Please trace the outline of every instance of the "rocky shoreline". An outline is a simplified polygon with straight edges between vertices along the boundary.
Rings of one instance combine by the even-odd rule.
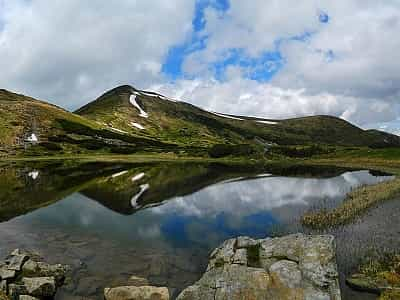
[[[183,290],[177,298],[179,300],[194,300],[221,299],[240,300],[247,299],[258,300],[271,299],[286,300],[297,299],[340,300],[341,298],[336,261],[334,237],[329,235],[310,236],[301,234],[294,234],[278,238],[270,238],[255,240],[248,237],[240,237],[228,240],[211,253],[209,263],[206,271],[202,278],[193,285]],[[157,287],[147,286],[145,282],[136,286],[126,286],[111,288],[106,288],[104,292],[106,300],[143,299],[152,299],[165,300],[169,299],[168,289],[164,287]]]
[[[68,267],[60,264],[52,265],[42,261],[38,255],[16,249],[7,257],[3,263],[0,263],[0,290],[1,294],[0,298],[16,300],[20,299],[25,300],[46,299],[53,298],[57,292],[57,288],[63,284]]]
[[[177,300],[224,299],[236,300],[243,299],[277,299],[282,300],[296,299],[341,300],[336,261],[334,236],[322,235],[313,236],[301,234],[293,234],[277,238],[268,238],[255,240],[248,237],[240,237],[228,240],[210,254],[207,270],[197,282],[180,293]],[[45,299],[50,299],[54,297],[58,288],[63,284],[68,267],[64,265],[51,265],[44,262],[37,256],[17,249],[11,253],[0,267],[0,291],[0,300],[7,299],[20,299],[24,300]],[[143,278],[132,276],[128,285],[104,288],[104,299],[109,300],[132,300],[136,299],[169,300],[170,294],[167,287],[161,287],[151,286],[147,280]]]

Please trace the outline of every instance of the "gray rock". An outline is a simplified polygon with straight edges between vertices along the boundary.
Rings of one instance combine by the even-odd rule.
[[[40,297],[53,297],[56,291],[56,287],[55,278],[53,277],[41,277],[29,278],[23,277],[22,281],[26,289],[28,295]]]
[[[19,298],[19,300],[40,300],[37,298],[32,296],[26,295],[20,295]]]
[[[25,294],[27,294],[27,291],[25,286],[21,284],[9,284],[8,289],[8,294],[11,299],[19,299],[19,296]]]
[[[65,277],[68,267],[64,265],[58,264],[52,265],[42,262],[37,262],[30,259],[22,266],[22,272],[24,277],[54,277],[58,286],[60,286]]]
[[[134,286],[124,286],[120,287],[110,288],[105,288],[104,293],[105,300],[169,300],[169,294],[168,289],[164,287],[142,286],[138,287]]]
[[[10,270],[4,266],[0,268],[0,279],[2,280],[6,280],[14,278],[16,275],[16,271],[14,270]]]
[[[328,300],[340,300],[340,291],[338,281],[338,275],[336,263],[334,238],[330,236],[309,236],[301,234],[295,234],[279,238],[255,240],[245,237],[227,240],[211,253],[207,270],[200,280],[186,289],[178,296],[178,300],[223,299],[237,300],[242,299],[262,300],[269,299]]]
[[[19,254],[17,255],[13,255],[9,260],[8,269],[11,270],[20,271],[24,262],[28,260],[29,258],[27,255],[23,254]]]
[[[0,291],[7,293],[8,289],[8,285],[6,280],[2,280],[1,282],[0,280]]]
[[[269,267],[269,272],[274,279],[279,281],[282,284],[289,288],[301,288],[302,275],[298,265],[296,262],[285,260],[280,260]]]
[[[145,278],[140,277],[132,275],[131,277],[130,275],[129,281],[128,279],[129,285],[136,286],[147,286],[149,285],[149,281]]]

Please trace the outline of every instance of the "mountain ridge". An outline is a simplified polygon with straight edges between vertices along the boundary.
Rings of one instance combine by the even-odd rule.
[[[249,116],[233,115],[208,111],[189,103],[170,98],[155,92],[140,90],[128,85],[122,85],[107,91],[93,101],[83,106],[74,112],[70,112],[62,108],[34,98],[0,89],[0,155],[20,154],[25,155],[43,155],[55,153],[105,153],[166,152],[184,153],[192,155],[207,155],[208,149],[216,145],[250,145],[257,148],[273,145],[312,145],[316,144],[341,146],[394,147],[400,146],[400,137],[377,130],[364,130],[342,119],[333,116],[321,115],[278,120]]]

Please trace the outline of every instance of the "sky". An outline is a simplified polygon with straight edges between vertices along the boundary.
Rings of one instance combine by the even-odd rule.
[[[286,0],[118,0],[114,1],[98,0],[85,1],[77,0],[0,0],[0,87],[45,100],[70,110],[74,110],[94,99],[107,90],[122,84],[130,84],[137,88],[157,91],[210,110],[231,114],[247,115],[278,119],[318,114],[328,114],[338,116],[365,128],[375,128],[400,133],[400,36],[400,0],[348,0],[325,1],[309,0],[298,1]]]

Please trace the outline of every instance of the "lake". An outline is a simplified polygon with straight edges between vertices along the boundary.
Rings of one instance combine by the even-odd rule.
[[[234,166],[212,163],[84,163],[78,164],[72,161],[56,162],[6,163],[0,166],[0,255],[3,257],[15,248],[34,250],[51,263],[62,263],[71,265],[71,277],[57,295],[57,299],[75,299],[86,297],[102,299],[102,291],[105,286],[127,285],[132,275],[146,278],[154,285],[168,286],[174,295],[200,278],[207,264],[209,252],[226,239],[241,235],[246,235],[257,238],[282,235],[296,232],[333,234],[337,237],[338,261],[344,298],[367,299],[365,295],[353,292],[345,287],[343,278],[355,269],[361,258],[372,252],[399,248],[399,235],[392,223],[399,215],[399,207],[394,201],[385,203],[351,224],[319,232],[302,227],[299,221],[302,214],[311,210],[336,207],[342,202],[346,194],[356,187],[391,180],[393,176],[374,171],[312,166],[274,166],[268,167]]]

